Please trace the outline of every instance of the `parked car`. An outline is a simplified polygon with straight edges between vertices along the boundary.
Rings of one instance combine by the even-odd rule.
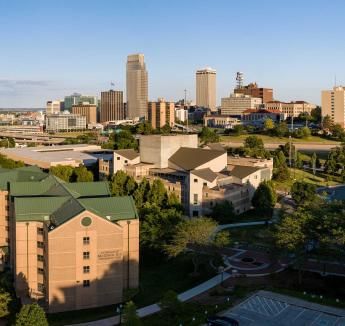
[[[207,318],[207,325],[210,326],[239,326],[239,322],[236,320],[232,318],[224,316],[211,316]]]

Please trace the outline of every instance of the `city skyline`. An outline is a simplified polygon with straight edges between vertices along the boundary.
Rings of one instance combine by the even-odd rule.
[[[247,5],[238,3],[197,1],[166,3],[162,6],[157,0],[145,4],[138,1],[116,4],[109,1],[98,3],[90,1],[58,2],[26,1],[13,1],[0,3],[0,10],[4,13],[0,26],[0,38],[5,45],[0,54],[0,107],[44,107],[47,100],[58,99],[75,92],[100,96],[101,91],[108,90],[111,82],[115,82],[115,88],[126,92],[126,57],[132,53],[144,53],[149,75],[149,100],[156,100],[159,96],[172,101],[184,98],[184,89],[188,90],[187,99],[195,99],[195,70],[210,66],[217,70],[217,106],[222,97],[228,97],[235,84],[235,73],[243,70],[246,83],[258,81],[259,86],[273,88],[276,99],[286,101],[303,99],[320,105],[320,90],[332,88],[336,78],[339,85],[345,83],[345,77],[340,65],[345,51],[340,39],[343,27],[341,15],[345,4],[339,0],[330,4],[324,1],[313,2],[313,6],[295,1],[275,6],[273,1],[262,1]],[[211,30],[208,21],[202,19],[206,12],[209,17],[213,17]],[[164,13],[161,18],[155,13]],[[166,25],[167,18],[172,21]]]

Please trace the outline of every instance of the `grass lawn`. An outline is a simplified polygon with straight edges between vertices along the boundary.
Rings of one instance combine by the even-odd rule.
[[[311,173],[303,170],[295,169],[290,169],[290,179],[289,179],[285,181],[279,181],[275,180],[273,181],[275,185],[277,190],[285,191],[288,192],[295,181],[303,181],[314,184],[318,186],[330,186],[339,184],[341,182],[340,178],[335,176],[331,176],[332,180],[328,181],[327,180],[327,175],[322,173],[316,173],[316,176]]]
[[[259,226],[253,226],[237,228],[233,228],[227,229],[229,233],[230,237],[230,245],[234,244],[234,242],[247,243],[252,245],[265,246],[271,246],[274,244],[273,231],[273,226],[257,225]]]
[[[191,259],[187,256],[182,256],[169,260],[162,260],[161,258],[147,257],[146,261],[141,263],[140,268],[140,292],[132,299],[139,308],[159,301],[168,290],[173,290],[179,293],[184,291],[214,276],[214,273],[208,263],[201,266],[200,271],[200,276],[194,277],[189,275],[193,270]],[[116,309],[116,305],[106,307],[61,313],[53,314],[48,315],[49,325],[53,326],[79,323],[101,319],[114,316]]]
[[[242,142],[249,136],[255,135],[256,136],[260,138],[265,142],[270,143],[282,143],[284,144],[290,141],[288,137],[275,137],[266,135],[258,134],[246,134],[244,135],[227,135],[221,136],[221,142],[226,142],[230,141],[235,142]],[[339,144],[339,142],[322,138],[317,136],[310,136],[309,138],[303,139],[292,138],[293,143],[311,143],[328,144],[335,145]]]

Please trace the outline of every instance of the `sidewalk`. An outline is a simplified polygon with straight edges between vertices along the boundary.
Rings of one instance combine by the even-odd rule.
[[[205,282],[178,295],[180,301],[184,302],[212,288],[221,283],[222,279],[221,280],[221,275],[217,275]],[[73,326],[111,326],[115,325],[119,323],[119,317],[117,316],[112,317],[100,320],[77,324],[73,324]],[[137,312],[139,317],[143,317],[151,315],[160,311],[161,309],[157,303],[138,309]],[[232,276],[225,272],[223,274],[223,282]]]

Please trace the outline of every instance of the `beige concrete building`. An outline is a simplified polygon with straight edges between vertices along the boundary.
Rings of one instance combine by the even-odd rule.
[[[148,74],[146,70],[146,66],[144,60],[144,54],[134,54],[127,57],[126,83],[127,99],[126,106],[127,104],[127,118],[132,119],[143,118],[147,118],[148,94]]]
[[[125,119],[125,109],[123,99],[123,91],[108,90],[110,91],[101,92],[101,99],[100,118],[100,122],[102,123],[110,121],[116,121]]]
[[[202,107],[208,108],[212,111],[216,111],[216,70],[209,67],[196,71],[196,105]]]
[[[345,125],[345,87],[341,86],[337,86],[330,90],[325,90],[321,92],[321,101],[322,117],[329,116],[335,124],[340,124],[344,129]]]
[[[47,101],[46,106],[46,114],[49,115],[54,114],[58,114],[62,111],[64,102],[59,100],[54,100],[56,101]]]
[[[259,108],[262,104],[262,100],[261,98],[253,97],[246,95],[238,93],[234,94],[231,94],[230,97],[222,98],[221,101],[221,115],[241,116],[244,111],[248,109],[255,109]]]
[[[139,263],[139,221],[132,197],[111,197],[107,182],[66,183],[50,175],[40,181],[14,182],[10,184],[10,196],[12,205],[10,209],[10,241],[12,268],[15,278],[15,287],[17,295],[23,299],[32,298],[43,304],[49,313],[99,307],[123,302],[123,290],[138,287]]]
[[[72,108],[72,114],[84,116],[86,117],[86,125],[98,123],[97,122],[97,106],[93,104],[85,103],[79,103],[81,104],[73,105]]]
[[[149,102],[148,105],[148,120],[154,129],[161,128],[168,124],[169,127],[173,127],[175,122],[175,106],[174,102],[167,102],[163,99],[161,98],[156,102]]]
[[[277,101],[272,101],[264,104],[264,108],[271,111],[278,110],[283,113],[285,117],[292,117],[296,118],[302,113],[306,113],[311,114],[311,111],[316,108],[316,105],[303,101],[293,101],[288,103]]]

